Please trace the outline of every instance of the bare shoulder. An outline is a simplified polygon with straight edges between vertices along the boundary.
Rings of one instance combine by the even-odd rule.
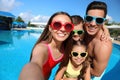
[[[31,62],[34,62],[40,64],[38,65],[42,65],[47,59],[48,53],[48,46],[47,48],[46,44],[42,43],[37,44],[34,48],[32,53],[32,57]]]
[[[47,44],[42,43],[38,43],[40,44],[37,44],[33,50],[33,52],[38,51],[36,52],[41,51],[46,51],[48,49],[46,45]]]
[[[108,61],[112,51],[112,41],[111,40],[107,41],[102,41],[98,40],[97,42],[96,40],[94,51],[95,57],[99,60]],[[104,54],[104,58],[103,56]]]
[[[106,40],[108,41],[104,40],[102,41],[100,40],[96,40],[95,43],[95,47],[104,48],[105,48],[109,49],[107,48],[111,49],[112,47],[112,40]]]

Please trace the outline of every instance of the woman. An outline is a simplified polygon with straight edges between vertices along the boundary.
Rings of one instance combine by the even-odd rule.
[[[20,76],[19,80],[48,80],[49,76],[51,72],[51,70],[57,63],[61,62],[62,59],[64,55],[64,50],[65,52],[67,48],[66,47],[66,42],[68,41],[67,38],[69,37],[70,33],[73,29],[73,26],[72,21],[68,13],[64,12],[58,12],[54,14],[50,17],[50,18],[44,30],[34,47],[32,53],[30,62],[26,65],[25,66],[22,71],[20,75]]]

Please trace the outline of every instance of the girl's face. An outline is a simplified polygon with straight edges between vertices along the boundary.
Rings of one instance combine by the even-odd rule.
[[[82,30],[83,32],[83,26],[82,22],[79,24],[74,26],[74,30],[72,31],[76,31],[73,35],[72,37],[74,39],[72,40],[79,41],[79,40],[82,41],[84,37],[84,32],[81,34],[77,34],[79,33],[77,32]]]
[[[52,35],[54,40],[62,42],[60,41],[62,41],[66,40],[70,34],[70,32],[69,31],[65,31],[67,30],[63,27],[67,26],[64,24],[68,24],[69,26],[67,27],[72,27],[73,29],[73,26],[69,17],[65,15],[61,15],[63,14],[59,15],[58,15],[54,17],[52,21],[53,23],[56,22],[60,22],[61,24],[61,28],[59,29],[54,29],[51,24],[49,27],[49,29]],[[58,26],[60,25],[58,24],[54,24]]]
[[[78,66],[82,65],[80,64],[83,63],[85,60],[88,54],[87,54],[85,50],[85,46],[79,45],[81,46],[75,45],[72,50],[71,54],[72,58],[71,56],[71,61],[74,65]],[[77,55],[77,53],[78,53],[78,54]]]

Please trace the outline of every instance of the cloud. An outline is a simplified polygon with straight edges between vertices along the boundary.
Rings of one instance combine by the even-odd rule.
[[[21,5],[21,3],[14,0],[0,0],[0,10],[3,11],[11,11],[12,10],[16,7],[20,5]]]
[[[49,16],[48,16],[36,15],[38,16],[34,16],[31,20],[33,22],[47,22],[49,18]]]
[[[113,21],[113,20],[111,16],[107,15],[106,18],[109,22],[112,21]]]
[[[33,16],[31,12],[23,12],[18,15],[26,22],[30,21],[34,16],[34,14]]]
[[[30,22],[28,21],[35,22],[47,22],[49,18],[49,16],[36,15],[34,15],[30,12],[23,12],[18,15],[26,22]]]
[[[18,15],[26,22],[30,21],[35,22],[47,22],[49,17],[49,16],[35,15],[34,16],[31,12],[27,11],[28,12],[23,12]],[[0,10],[3,11],[7,11],[8,12],[14,9],[19,7],[19,6],[23,4],[22,2],[19,2],[15,0],[0,0]]]

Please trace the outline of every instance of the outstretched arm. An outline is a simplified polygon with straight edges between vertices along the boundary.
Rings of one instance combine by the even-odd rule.
[[[24,66],[20,74],[19,80],[44,80],[44,78],[42,72],[42,68],[43,64],[47,59],[47,53],[48,55],[47,50],[46,46],[45,46],[42,44],[38,45],[34,48],[32,55],[31,61],[26,65]]]
[[[42,73],[42,69],[35,63],[30,63],[32,62],[28,63],[28,64],[23,67],[25,68],[23,68],[19,78],[19,80],[44,80]]]

